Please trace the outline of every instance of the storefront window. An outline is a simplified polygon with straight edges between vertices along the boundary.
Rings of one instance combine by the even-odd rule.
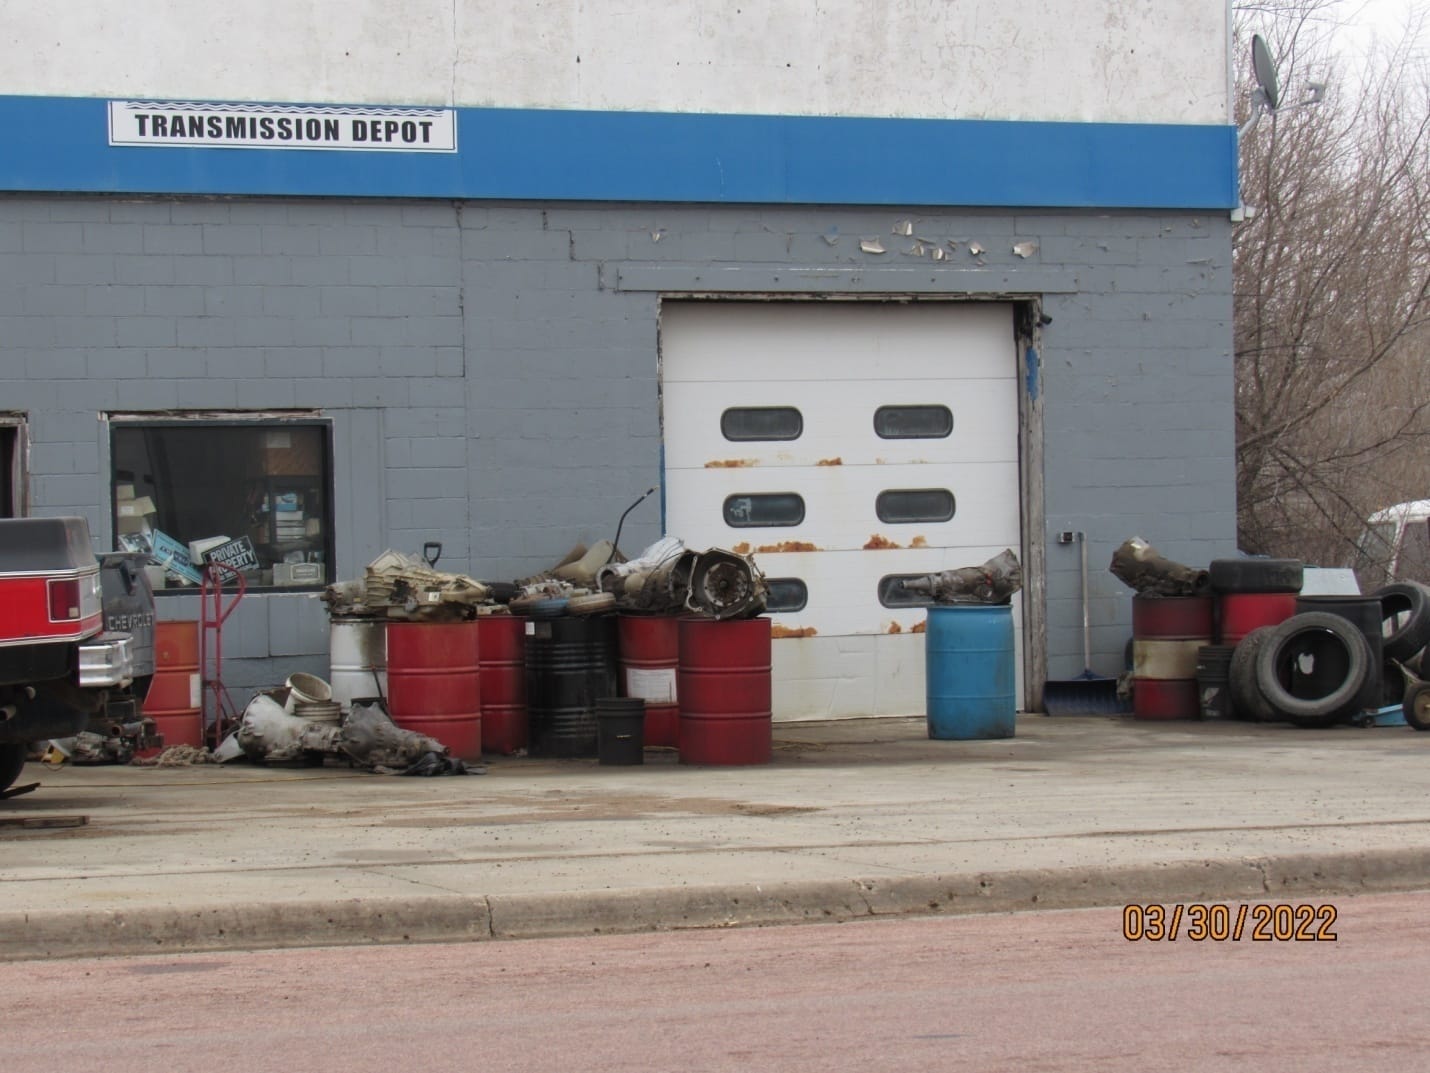
[[[148,553],[163,570],[163,591],[191,589],[199,583],[206,562],[219,561],[242,573],[249,587],[286,589],[322,587],[333,579],[330,438],[327,424],[291,422],[115,422],[112,426],[113,510],[117,546]]]

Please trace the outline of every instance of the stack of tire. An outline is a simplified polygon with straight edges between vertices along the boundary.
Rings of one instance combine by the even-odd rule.
[[[1265,722],[1285,722],[1304,727],[1325,727],[1352,720],[1400,699],[1401,665],[1416,658],[1430,640],[1430,589],[1412,582],[1389,586],[1369,596],[1303,596],[1295,599],[1294,613],[1278,621],[1255,625],[1236,640],[1227,675],[1233,710],[1239,718]],[[1408,722],[1420,717],[1430,726],[1430,695],[1412,700],[1415,682],[1403,693]],[[1221,560],[1257,568],[1279,563],[1286,571],[1280,588],[1290,588],[1289,560],[1252,560]],[[1213,587],[1219,584],[1213,563]]]
[[[1239,645],[1252,631],[1278,626],[1297,612],[1296,602],[1303,583],[1304,569],[1302,562],[1294,559],[1239,558],[1214,560],[1209,566],[1209,583],[1215,599],[1213,644],[1198,650],[1198,676],[1202,718],[1224,718],[1235,714],[1243,718],[1255,718],[1252,714],[1235,703],[1235,692],[1230,685],[1231,667]]]
[[[1430,587],[1416,582],[1402,582],[1386,586],[1375,593],[1381,603],[1384,658],[1383,673],[1385,678],[1383,696],[1391,699],[1398,691],[1406,722],[1417,731],[1430,730],[1430,683],[1421,678],[1430,668],[1430,659],[1425,655],[1430,642]]]
[[[1300,559],[1214,559],[1206,573],[1214,599],[1213,634],[1210,644],[1197,651],[1197,685],[1201,703],[1201,718],[1254,718],[1243,704],[1238,708],[1230,683],[1231,665],[1241,642],[1255,629],[1276,627],[1296,613],[1296,595],[1300,592],[1304,569]]]

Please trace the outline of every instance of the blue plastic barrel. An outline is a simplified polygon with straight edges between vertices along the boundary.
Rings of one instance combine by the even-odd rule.
[[[956,605],[929,607],[926,631],[926,685],[928,738],[958,740],[1013,737],[1015,730],[1016,701],[1014,641],[1011,606]]]

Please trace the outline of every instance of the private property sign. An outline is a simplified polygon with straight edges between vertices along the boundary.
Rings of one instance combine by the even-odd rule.
[[[453,153],[457,151],[456,114],[454,109],[407,107],[375,107],[112,100],[108,102],[109,144],[113,146],[245,148]]]

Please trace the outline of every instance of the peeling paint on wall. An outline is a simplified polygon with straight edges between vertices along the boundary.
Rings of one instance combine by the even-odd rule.
[[[801,541],[785,541],[779,543],[767,545],[760,545],[755,550],[759,553],[815,552],[820,550],[815,544]]]
[[[778,624],[771,624],[771,639],[809,638],[817,635],[817,629],[813,627],[796,628],[783,626]]]
[[[1025,359],[1026,363],[1026,390],[1030,401],[1034,402],[1038,400],[1040,392],[1040,357],[1037,348],[1033,346],[1029,346],[1026,351]]]

